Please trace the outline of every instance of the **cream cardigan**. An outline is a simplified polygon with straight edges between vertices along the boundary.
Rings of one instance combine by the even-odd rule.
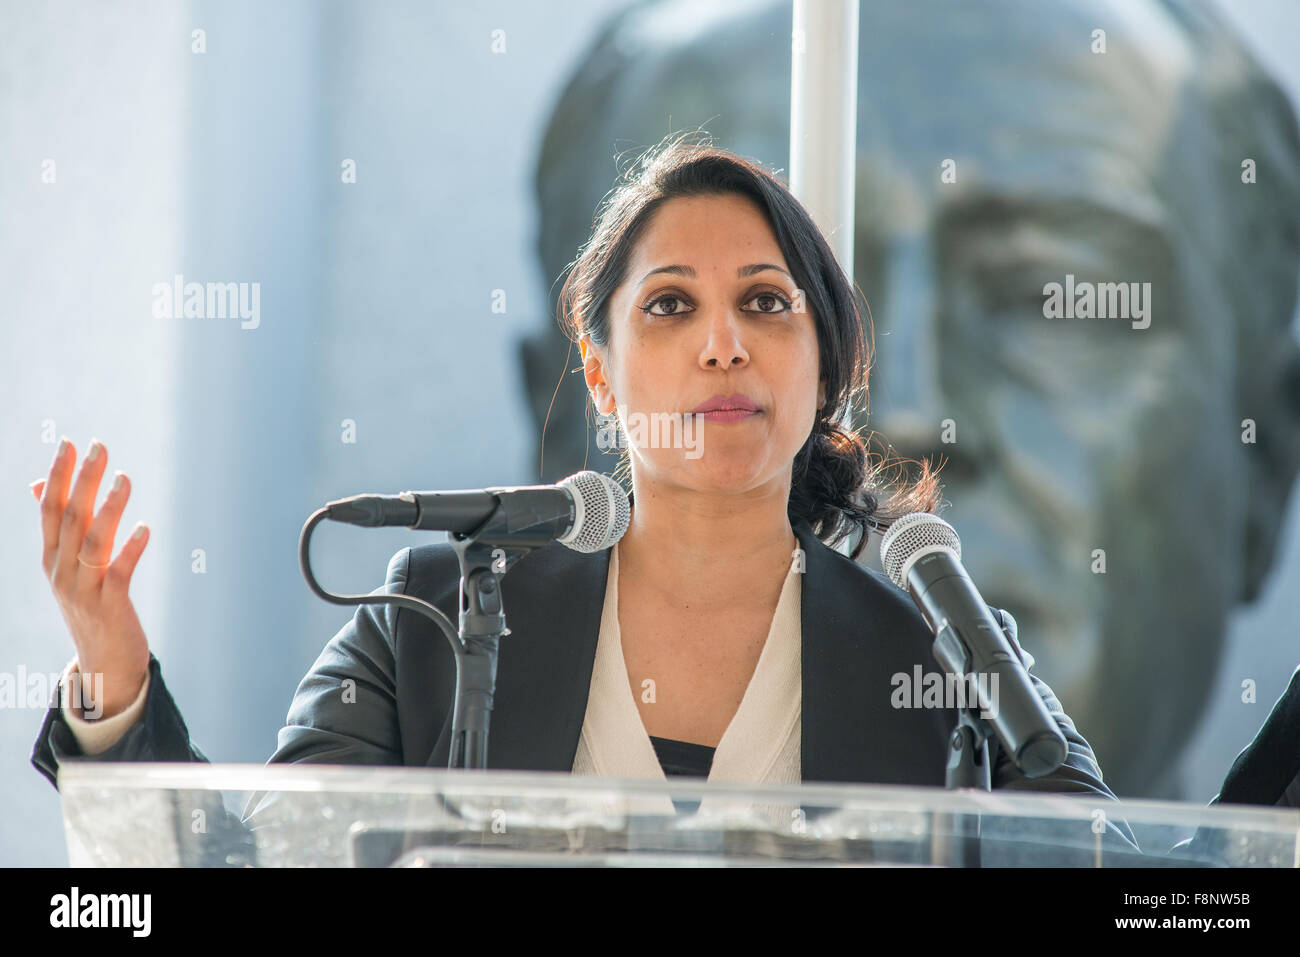
[[[801,780],[801,573],[792,561],[763,649],[740,706],[716,747],[708,782],[798,784]],[[642,721],[622,651],[618,615],[618,545],[611,554],[601,622],[585,717],[572,771],[578,775],[667,780]]]

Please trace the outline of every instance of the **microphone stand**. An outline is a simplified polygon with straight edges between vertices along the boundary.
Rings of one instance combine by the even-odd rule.
[[[470,533],[449,533],[448,540],[457,554],[461,573],[459,616],[460,653],[456,656],[457,678],[448,768],[487,769],[489,727],[495,689],[500,638],[509,634],[501,596],[501,580],[508,568],[534,548],[541,548],[553,541],[556,524],[575,520],[572,506],[555,509],[503,498],[492,514]]]
[[[991,777],[989,741],[992,735],[988,722],[978,716],[979,700],[958,710],[958,718],[949,742],[949,752],[945,775],[945,789],[971,788],[991,791]],[[980,819],[976,814],[960,813],[955,815],[939,814],[935,820],[935,831],[932,835],[932,854],[941,863],[956,867],[980,867]],[[951,628],[943,628],[936,637],[933,650],[934,656],[952,674],[961,676],[965,681],[970,668],[970,654]]]
[[[950,751],[946,772],[945,789],[970,788],[991,790],[991,774],[988,744],[990,733],[986,722],[971,715],[969,709],[961,709],[950,742]]]
[[[956,726],[949,740],[949,753],[945,779],[946,789],[970,788],[991,791],[988,742],[989,732],[986,722],[971,714],[968,709],[960,709]],[[981,828],[978,814],[967,812],[937,812],[932,822],[931,857],[933,863],[954,867],[980,867]]]
[[[502,547],[481,543],[474,534],[462,539],[448,536],[458,558],[461,571],[459,629],[462,653],[457,658],[457,677],[448,768],[486,768],[489,730],[495,688],[500,637],[509,634],[501,598],[501,574],[496,570]]]

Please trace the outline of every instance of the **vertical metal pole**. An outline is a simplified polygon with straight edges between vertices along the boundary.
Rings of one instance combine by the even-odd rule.
[[[853,279],[859,0],[795,0],[793,9],[790,180],[791,191],[809,211],[827,239],[850,283]]]
[[[850,284],[854,281],[855,169],[858,66],[859,0],[793,0],[790,181],[792,193],[806,207],[825,236]],[[847,555],[850,542],[843,541],[837,549]]]

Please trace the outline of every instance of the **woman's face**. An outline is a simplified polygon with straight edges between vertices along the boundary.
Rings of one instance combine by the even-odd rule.
[[[606,349],[597,349],[583,339],[584,374],[599,413],[616,412],[627,438],[634,478],[701,491],[788,493],[792,460],[809,435],[823,397],[815,324],[763,213],[749,198],[726,195],[674,199],[661,206],[645,227],[623,280],[609,302],[610,336]],[[756,411],[697,413],[697,409],[719,396],[727,408],[748,404]]]

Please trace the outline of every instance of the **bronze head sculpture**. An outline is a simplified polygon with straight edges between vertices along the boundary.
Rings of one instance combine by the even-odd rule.
[[[1206,3],[1176,0],[957,3],[903,0],[861,6],[854,278],[870,308],[874,349],[867,428],[903,457],[941,460],[948,519],[962,535],[966,565],[988,602],[1017,616],[1020,637],[1093,745],[1116,794],[1177,797],[1165,776],[1202,713],[1232,607],[1257,597],[1273,560],[1277,534],[1300,461],[1300,351],[1291,327],[1300,261],[1300,138],[1291,106]],[[619,173],[615,158],[651,146],[671,129],[707,128],[718,145],[781,169],[788,157],[791,9],[787,2],[650,2],[622,11],[603,29],[556,106],[539,160],[540,254],[548,284],[560,276],[590,232],[592,213]],[[586,467],[611,469],[617,462],[598,453],[580,377],[562,374],[578,364],[553,327],[524,344],[524,365],[539,436],[545,427],[544,482]]]

